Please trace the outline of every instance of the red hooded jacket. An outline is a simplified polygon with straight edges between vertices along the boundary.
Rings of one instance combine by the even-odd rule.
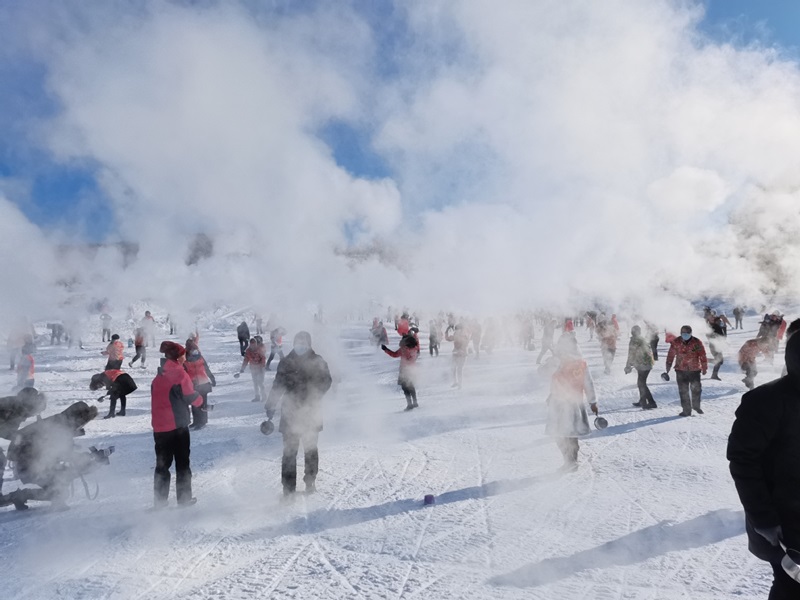
[[[191,378],[182,365],[172,360],[167,360],[151,384],[151,397],[152,425],[154,432],[164,432],[173,431],[180,428],[188,427],[190,420],[189,405],[199,407],[203,405],[203,398],[195,391]]]
[[[676,371],[707,371],[707,359],[705,349],[701,341],[695,337],[691,337],[688,342],[684,342],[682,338],[678,336],[670,345],[666,361],[666,368],[669,372],[674,360]]]

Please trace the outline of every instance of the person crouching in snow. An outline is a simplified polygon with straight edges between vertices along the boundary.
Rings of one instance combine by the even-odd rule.
[[[156,465],[154,475],[154,505],[156,509],[165,507],[168,502],[171,475],[170,468],[174,459],[176,470],[176,488],[178,506],[193,505],[197,501],[192,495],[192,475],[190,467],[190,433],[188,428],[190,420],[189,406],[201,407],[203,399],[195,389],[190,377],[184,368],[185,358],[185,348],[179,344],[169,341],[163,341],[159,349],[166,357],[151,385],[151,406],[156,458]]]
[[[102,373],[98,373],[92,376],[89,387],[91,391],[96,391],[104,387],[110,400],[109,411],[104,419],[114,418],[116,416],[126,416],[126,396],[130,394],[138,388],[130,375],[120,370],[107,370]],[[115,413],[117,400],[120,400],[120,411]],[[102,401],[104,397],[102,397],[97,401]]]
[[[416,363],[419,353],[419,343],[415,336],[409,331],[401,340],[399,349],[396,351],[391,350],[385,345],[381,346],[382,350],[390,356],[401,360],[399,370],[398,383],[401,387],[407,402],[406,412],[418,406],[417,396],[415,387]]]
[[[593,382],[586,363],[582,358],[576,341],[572,335],[562,335],[556,346],[555,351],[559,364],[551,380],[551,390],[547,402],[547,415],[546,434],[555,437],[557,445],[564,458],[563,471],[576,471],[579,448],[578,438],[589,434],[591,430],[584,402],[585,398],[594,414],[598,413],[597,402]]]

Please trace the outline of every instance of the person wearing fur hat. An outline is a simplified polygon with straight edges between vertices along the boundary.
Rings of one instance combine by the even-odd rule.
[[[400,358],[400,365],[398,379],[398,383],[401,387],[407,402],[406,412],[418,407],[417,395],[415,386],[416,378],[416,362],[419,355],[419,342],[410,329],[407,334],[403,336],[400,342],[400,347],[395,351],[389,349],[385,344],[380,347],[385,353],[394,358]]]
[[[202,355],[194,338],[189,338],[186,342],[186,361],[183,366],[192,380],[195,390],[199,393],[203,400],[202,406],[198,407],[192,406],[191,410],[192,414],[192,424],[189,428],[195,430],[203,429],[208,421],[208,395],[216,384],[216,380],[207,363]]]
[[[598,412],[597,401],[593,381],[586,363],[582,358],[575,337],[569,334],[563,334],[556,345],[555,354],[558,361],[558,366],[551,379],[551,390],[547,402],[547,415],[546,434],[555,437],[557,445],[564,459],[562,471],[575,471],[578,466],[579,438],[591,432],[584,401],[588,402],[591,410],[596,416]]]
[[[104,419],[114,418],[116,416],[126,416],[126,397],[138,388],[130,375],[120,370],[108,370],[92,376],[89,387],[93,392],[104,387],[110,400],[109,411]],[[120,403],[120,411],[115,413],[117,399]],[[98,401],[102,401],[104,397],[101,397]]]
[[[307,493],[313,493],[316,489],[315,484],[319,466],[318,437],[323,428],[321,399],[331,387],[332,379],[326,361],[313,350],[309,332],[301,331],[294,337],[293,350],[278,365],[276,376],[265,406],[267,418],[271,421],[279,404],[282,410],[279,429],[283,437],[283,450],[281,474],[284,497],[290,498],[296,490],[297,466],[297,453],[302,442],[305,456],[305,466],[304,481]]]
[[[163,341],[159,350],[165,355],[165,359],[151,385],[151,399],[152,425],[154,433],[156,464],[154,476],[154,508],[164,508],[168,502],[171,475],[170,468],[174,459],[176,470],[176,493],[179,506],[187,506],[196,502],[192,495],[190,460],[190,433],[188,428],[190,420],[189,406],[202,407],[203,399],[195,389],[191,379],[184,367],[186,352],[184,347],[172,341]]]

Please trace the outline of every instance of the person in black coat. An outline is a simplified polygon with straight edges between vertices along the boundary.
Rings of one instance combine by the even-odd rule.
[[[784,553],[779,545],[781,541],[789,548],[800,549],[800,436],[800,336],[794,335],[787,341],[786,354],[787,376],[760,386],[744,395],[738,409],[728,442],[727,457],[730,462],[730,470],[741,502],[744,507],[749,550],[757,557],[770,563],[773,567],[774,581],[769,600],[794,599],[800,598],[800,584],[785,573],[780,564]]]
[[[332,380],[327,363],[312,348],[310,334],[301,330],[294,338],[293,350],[280,363],[265,407],[268,420],[272,420],[277,406],[281,403],[281,417],[279,429],[283,436],[282,481],[284,496],[291,496],[296,490],[297,454],[302,441],[305,457],[305,468],[304,481],[307,493],[314,493],[319,464],[318,447],[318,436],[323,427],[321,399],[331,386]]]
[[[240,346],[240,352],[243,357],[246,351],[249,344],[250,337],[250,333],[249,328],[246,321],[242,321],[237,328],[237,335]]]
[[[136,390],[137,386],[130,375],[119,370],[107,370],[102,373],[98,373],[92,376],[89,387],[93,392],[105,387],[106,393],[110,400],[109,412],[103,419],[115,418],[115,416],[126,416],[126,404],[127,396]],[[117,399],[120,403],[120,411],[115,413]],[[97,400],[102,401],[105,395]]]

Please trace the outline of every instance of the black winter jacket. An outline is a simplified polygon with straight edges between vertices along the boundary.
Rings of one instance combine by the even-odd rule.
[[[332,380],[327,363],[311,349],[301,357],[293,350],[284,360],[280,361],[266,405],[267,412],[270,416],[281,402],[281,418],[279,432],[300,435],[306,432],[322,430],[322,416],[321,399],[331,386]]]
[[[786,354],[787,376],[760,386],[744,395],[738,409],[728,442],[727,457],[730,462],[730,469],[739,496],[745,510],[750,551],[762,560],[778,561],[783,553],[755,532],[753,528],[781,526],[785,543],[791,548],[800,548],[800,335],[794,335],[787,341]]]

